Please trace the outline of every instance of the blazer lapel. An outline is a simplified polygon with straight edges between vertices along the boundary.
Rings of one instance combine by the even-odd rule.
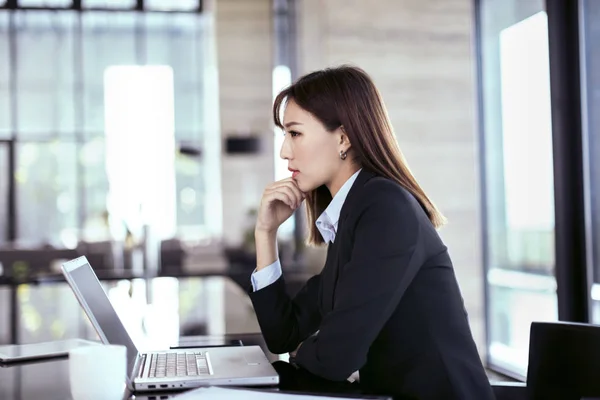
[[[326,313],[333,309],[334,301],[335,284],[336,284],[338,272],[338,248],[336,241],[328,245],[326,261],[325,266],[322,272],[321,301],[323,311]]]
[[[340,252],[345,248],[343,243],[340,243],[340,238],[343,227],[344,220],[353,206],[360,197],[360,194],[363,189],[365,183],[375,175],[371,172],[364,169],[358,175],[345,200],[340,213],[335,241],[329,244],[328,247],[325,267],[322,272],[323,281],[321,297],[321,304],[325,313],[333,309],[335,297],[335,289],[339,275],[340,263]]]
[[[338,234],[341,230],[341,227],[344,220],[348,215],[349,212],[353,209],[355,204],[360,198],[360,194],[363,190],[364,186],[368,180],[376,176],[375,174],[370,171],[363,168],[357,177],[348,194],[345,200],[340,212],[340,216],[338,222],[338,228],[337,230]]]

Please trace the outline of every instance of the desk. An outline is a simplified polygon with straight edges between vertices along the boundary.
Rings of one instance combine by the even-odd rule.
[[[224,277],[231,280],[245,291],[249,288],[252,269],[244,266],[234,264],[224,271],[212,271],[208,270],[193,273],[177,272],[161,272],[152,276],[142,272],[140,273],[127,270],[122,271],[114,270],[94,270],[100,281],[113,281],[141,279],[149,281],[155,278],[165,278],[169,277],[181,279],[192,278]],[[10,334],[8,344],[15,344],[23,343],[19,337],[19,319],[20,311],[18,306],[17,289],[20,285],[33,285],[31,286],[58,284],[66,285],[66,281],[62,273],[38,272],[15,277],[11,276],[0,276],[0,287],[9,287],[9,297],[7,306],[9,314],[8,322]],[[290,293],[296,293],[313,274],[298,270],[286,270],[286,282]]]
[[[52,400],[66,400],[70,399],[68,359],[57,359],[48,361],[6,366],[0,366],[0,400],[35,400],[39,399]],[[183,346],[208,344],[215,339],[220,340],[240,340],[246,345],[260,345],[272,362],[278,360],[277,355],[269,354],[261,334],[237,334],[214,337],[182,337],[179,344]],[[338,393],[342,390],[338,384],[333,383],[329,386],[323,384],[323,380],[315,377],[314,383],[305,371],[300,384],[291,385],[288,379],[281,379],[282,383],[278,388],[270,388],[270,390],[277,390],[299,392]],[[140,395],[126,394],[125,399],[136,399],[150,400],[154,395],[156,400],[163,398],[177,398],[177,392],[163,392],[159,394],[148,394]],[[385,397],[378,397],[360,394],[359,389],[350,389],[348,395],[353,397],[385,399]]]
[[[0,367],[0,399],[12,400],[47,399],[65,400],[70,398],[68,375],[68,361],[64,359],[9,367]],[[64,284],[64,277],[60,274],[38,274],[29,276],[27,280],[18,282],[6,277],[0,279],[0,283],[14,287],[23,284]],[[268,352],[260,334],[252,334],[240,335],[236,334],[211,337],[222,341],[239,339],[246,345],[258,345],[262,347],[271,362],[277,361],[278,357]],[[493,386],[498,400],[509,399],[525,399],[524,384],[502,384]],[[303,374],[301,386],[290,387],[280,384],[280,389],[296,391],[300,390],[307,391],[313,387],[318,388],[317,392],[322,393],[331,390],[337,391],[336,387],[324,387],[323,381],[316,378],[312,383],[310,378]],[[226,275],[241,286],[248,283],[248,271],[231,269],[228,274],[220,273],[196,275],[172,274],[179,278],[192,276],[196,277],[205,276]],[[97,271],[100,280],[128,280],[142,277],[129,272],[119,273],[111,271]],[[207,345],[212,341],[210,337],[189,336],[180,338],[178,343],[184,346]],[[289,273],[285,276],[295,276],[299,284],[307,278],[305,273]],[[150,400],[150,396],[138,396],[129,398],[146,398]]]

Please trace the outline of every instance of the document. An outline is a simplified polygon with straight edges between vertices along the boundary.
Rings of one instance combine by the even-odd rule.
[[[185,393],[180,396],[176,396],[176,400],[339,400],[350,399],[354,400],[355,398],[334,397],[310,395],[286,394],[286,393],[262,391],[211,387],[196,389]]]

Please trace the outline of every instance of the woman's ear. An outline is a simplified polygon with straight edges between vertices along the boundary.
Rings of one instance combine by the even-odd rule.
[[[340,139],[339,143],[343,148],[344,151],[348,151],[349,148],[350,150],[351,144],[349,138],[343,126],[340,126]]]

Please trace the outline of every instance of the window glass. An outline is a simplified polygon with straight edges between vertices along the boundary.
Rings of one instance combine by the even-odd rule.
[[[489,334],[488,352],[490,364],[516,376],[526,377],[530,325],[533,320],[557,320],[557,303],[554,252],[554,214],[552,140],[547,17],[543,1],[483,0],[479,3],[478,16],[480,25],[482,110],[485,182],[485,212],[487,311]]]

